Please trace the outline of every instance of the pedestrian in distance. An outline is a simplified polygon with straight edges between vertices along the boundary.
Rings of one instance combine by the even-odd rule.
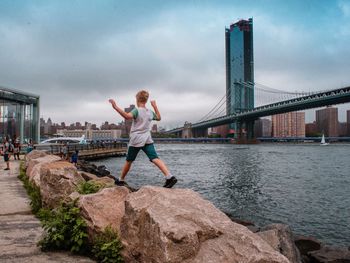
[[[68,147],[66,143],[64,143],[62,147],[61,156],[62,159],[65,160],[69,160],[68,157]]]
[[[9,160],[13,154],[14,156],[14,144],[11,142],[14,142],[10,139],[7,140],[9,144],[9,150],[8,148],[9,156]]]
[[[3,145],[3,151],[4,161],[6,164],[6,168],[3,170],[10,170],[9,160],[10,148],[10,144],[8,139],[6,137]]]
[[[77,150],[72,154],[71,158],[71,162],[76,166],[77,166],[78,158],[79,151]]]
[[[159,158],[154,146],[151,134],[151,124],[152,120],[161,121],[161,116],[155,100],[150,101],[154,111],[151,111],[145,107],[149,97],[149,93],[143,89],[136,94],[136,101],[137,107],[128,113],[117,106],[115,100],[111,99],[109,101],[114,109],[126,120],[132,120],[128,150],[125,163],[122,170],[120,178],[115,180],[117,185],[126,185],[125,178],[140,150],[144,151],[150,161],[158,167],[164,175],[166,180],[163,187],[170,188],[176,184],[177,180],[169,171],[165,163]]]
[[[32,139],[30,139],[27,145],[26,152],[26,154],[28,154],[33,150],[34,146]]]
[[[14,143],[14,159],[16,160],[20,160],[20,153],[21,147],[20,143],[18,139],[16,139]]]

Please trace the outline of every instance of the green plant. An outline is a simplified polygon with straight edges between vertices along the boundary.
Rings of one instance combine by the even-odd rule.
[[[100,234],[95,237],[92,252],[94,256],[99,262],[106,263],[120,263],[124,262],[124,261],[121,254],[122,246],[121,242],[118,236],[118,233],[109,226],[105,228],[104,232]]]
[[[104,185],[98,184],[96,183],[90,180],[90,181],[83,182],[77,185],[77,191],[81,194],[89,194],[98,192],[103,186]]]
[[[101,262],[106,263],[112,262],[119,263],[124,262],[121,255],[122,245],[116,232],[111,227],[107,227],[103,233],[97,236],[94,240],[94,244],[88,243],[87,225],[80,215],[80,210],[77,206],[77,200],[67,203],[61,203],[60,206],[53,210],[42,207],[40,189],[34,184],[30,182],[26,174],[24,162],[20,163],[20,171],[18,177],[22,182],[31,200],[30,204],[33,212],[40,220],[46,233],[41,241],[39,241],[39,246],[44,250],[68,250],[83,254],[90,254],[90,249],[93,244],[92,254]],[[78,185],[77,191],[82,194],[86,194],[98,192],[104,185],[89,181]]]
[[[63,203],[57,208],[53,210],[42,209],[39,214],[39,218],[41,219],[43,227],[46,232],[46,234],[39,244],[43,250],[52,250],[57,249],[70,250],[71,252],[84,253],[88,250],[88,243],[87,226],[85,222],[80,215],[80,210],[76,204],[77,200],[69,203]]]
[[[42,207],[42,203],[40,191],[40,188],[30,181],[27,175],[26,176],[26,171],[24,162],[20,162],[20,168],[18,177],[23,183],[25,189],[30,198],[30,204],[32,212],[36,215]]]

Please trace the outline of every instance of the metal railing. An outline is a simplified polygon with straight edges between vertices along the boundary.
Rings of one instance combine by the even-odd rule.
[[[119,149],[121,150],[127,148],[127,143],[121,142],[100,142],[102,143],[80,144],[66,144],[68,145],[60,144],[38,144],[34,145],[34,149],[41,150],[43,150],[52,154],[59,154],[64,152],[65,150],[67,154],[70,154],[78,150],[80,152],[98,150],[108,150]]]

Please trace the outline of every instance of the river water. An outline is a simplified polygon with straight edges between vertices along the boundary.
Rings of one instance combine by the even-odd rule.
[[[249,145],[214,144],[157,144],[156,147],[159,155],[167,164],[172,173],[179,179],[176,187],[193,189],[212,202],[220,209],[231,214],[237,218],[251,221],[260,226],[275,222],[285,223],[291,226],[295,233],[313,236],[328,244],[333,245],[350,246],[350,145],[343,145],[337,144],[326,146],[322,146],[314,144],[271,144]],[[163,176],[154,165],[150,163],[144,153],[140,152],[138,157],[127,177],[128,184],[134,187],[140,187],[144,185],[153,185],[162,186],[164,182]],[[124,158],[108,158],[94,163],[98,165],[104,164],[115,175],[119,175],[125,160]]]

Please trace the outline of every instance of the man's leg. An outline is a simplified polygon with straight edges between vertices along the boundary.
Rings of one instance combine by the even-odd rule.
[[[175,176],[171,175],[171,174],[168,169],[164,162],[160,159],[158,158],[156,158],[151,161],[161,170],[164,175],[166,180],[164,185],[163,186],[163,187],[170,188],[174,186],[177,182],[177,180]]]
[[[120,178],[121,181],[125,181],[124,180],[131,167],[132,163],[132,161],[126,161],[123,167],[122,172]]]
[[[126,159],[126,161],[123,167],[121,175],[119,179],[119,181],[124,181],[126,176],[130,169],[132,165],[132,163],[136,158],[138,153],[141,148],[137,147],[130,146],[129,145],[127,154]]]
[[[165,163],[160,159],[159,158],[157,154],[153,144],[147,144],[142,148],[150,160],[152,162],[159,168],[164,175],[166,180],[164,187],[169,188],[176,184],[177,180],[174,176],[172,176],[167,167]]]
[[[170,173],[166,165],[161,159],[157,158],[153,159],[152,161],[161,171],[164,175],[165,176],[169,176],[170,174]]]
[[[6,168],[3,170],[9,170],[10,169],[9,166],[9,155],[5,153],[4,156],[4,161],[6,164]]]

